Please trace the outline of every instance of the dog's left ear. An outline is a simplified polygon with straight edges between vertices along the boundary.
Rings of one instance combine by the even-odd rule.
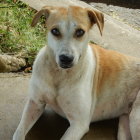
[[[100,31],[101,36],[102,35],[104,24],[104,15],[100,12],[93,10],[89,10],[88,8],[87,13],[88,11],[88,16],[90,20],[91,24],[92,27],[93,24],[97,24],[98,27]]]

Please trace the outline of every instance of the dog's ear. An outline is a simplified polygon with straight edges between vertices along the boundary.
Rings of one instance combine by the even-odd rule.
[[[45,7],[43,8],[35,14],[35,15],[32,21],[31,26],[34,27],[37,23],[42,15],[44,15],[47,21],[48,16],[49,18],[50,10],[47,8]]]
[[[89,19],[90,19],[91,25],[92,27],[93,24],[97,24],[98,27],[100,31],[101,36],[102,35],[104,24],[104,16],[101,12],[93,10],[87,10]]]

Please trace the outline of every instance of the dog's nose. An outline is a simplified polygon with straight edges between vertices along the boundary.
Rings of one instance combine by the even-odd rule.
[[[65,55],[63,54],[59,56],[59,59],[62,64],[66,65],[70,65],[73,61],[74,57],[71,55]]]

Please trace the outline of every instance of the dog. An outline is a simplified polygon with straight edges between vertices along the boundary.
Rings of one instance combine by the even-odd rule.
[[[122,54],[111,50],[107,50],[97,45],[90,43],[90,31],[93,25],[96,24],[102,36],[104,24],[104,17],[102,13],[98,11],[76,6],[61,7],[45,6],[35,15],[32,22],[32,26],[36,25],[42,15],[44,15],[46,19],[46,24],[48,31],[48,45],[41,49],[34,63],[32,76],[30,81],[29,92],[29,97],[24,109],[20,123],[13,136],[13,140],[25,140],[26,135],[44,111],[46,104],[50,105],[53,110],[62,116],[68,119],[70,126],[60,140],[79,140],[88,132],[90,123],[93,122],[112,118],[119,117],[118,140],[140,140],[140,63],[140,59]]]

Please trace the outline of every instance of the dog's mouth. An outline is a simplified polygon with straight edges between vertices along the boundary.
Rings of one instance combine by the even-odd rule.
[[[67,64],[60,64],[59,66],[64,69],[68,69],[73,67],[73,64],[65,65]]]

